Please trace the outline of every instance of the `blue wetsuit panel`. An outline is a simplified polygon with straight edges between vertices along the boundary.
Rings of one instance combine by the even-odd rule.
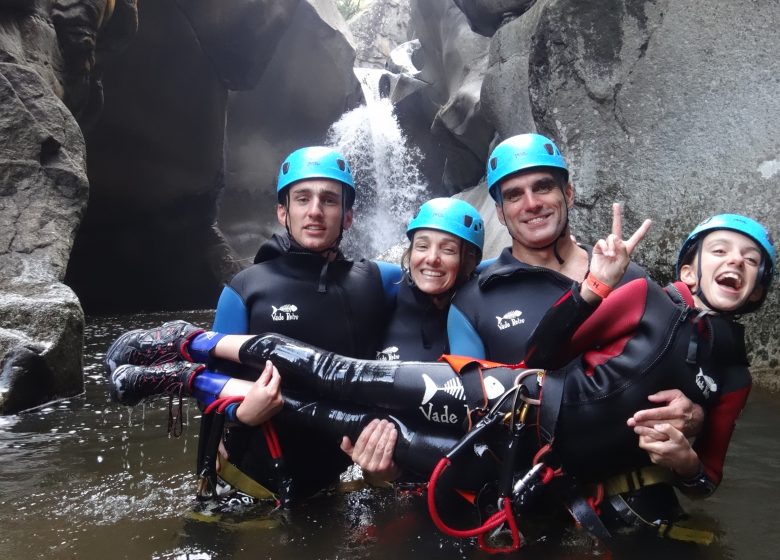
[[[244,302],[237,292],[229,286],[225,286],[218,301],[213,328],[214,331],[226,334],[246,334],[249,332],[248,325],[248,313]]]
[[[476,270],[477,273],[481,272],[496,261],[496,257],[488,259],[483,260],[477,265]]]
[[[402,271],[399,265],[382,261],[373,261],[379,270],[386,301],[390,303],[394,301],[399,291],[399,284],[402,277]]]
[[[451,305],[449,309],[447,327],[449,342],[449,350],[451,354],[484,359],[486,354],[484,345],[480,336],[466,317],[455,305]]]

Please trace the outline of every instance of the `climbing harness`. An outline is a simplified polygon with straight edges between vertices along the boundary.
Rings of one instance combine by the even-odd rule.
[[[267,447],[279,482],[277,493],[273,492],[243,472],[239,468],[228,461],[219,461],[219,445],[222,439],[230,406],[240,404],[244,397],[227,397],[215,400],[204,409],[201,425],[198,453],[198,473],[197,496],[198,500],[211,500],[217,498],[218,479],[220,478],[238,490],[254,498],[261,500],[273,499],[280,508],[290,506],[292,484],[286,472],[281,446],[277,433],[271,421],[267,421],[260,426]]]
[[[522,404],[522,410],[518,410],[519,396],[524,387],[518,384],[504,393],[490,411],[475,410],[476,414],[485,414],[472,428],[438,463],[429,480],[427,502],[431,518],[438,529],[447,535],[459,538],[477,537],[480,548],[490,553],[512,552],[521,548],[523,538],[517,526],[512,505],[513,477],[513,461],[520,444],[520,440],[525,428],[524,418],[527,405]],[[481,525],[471,529],[456,529],[446,524],[439,513],[436,503],[436,493],[438,481],[445,470],[450,467],[455,459],[474,444],[481,435],[492,426],[506,419],[509,421],[510,437],[507,447],[507,457],[504,462],[499,485],[498,510]],[[494,547],[489,545],[485,536],[492,531],[492,536],[498,536],[503,526],[508,533],[512,543],[504,547]],[[514,395],[511,412],[506,415],[501,412],[502,405]]]

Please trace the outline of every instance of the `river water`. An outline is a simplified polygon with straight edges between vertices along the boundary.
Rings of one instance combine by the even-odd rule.
[[[384,490],[364,489],[321,497],[286,513],[262,511],[218,522],[206,520],[195,512],[193,468],[197,445],[198,408],[185,405],[185,431],[177,440],[167,437],[168,406],[165,400],[130,409],[110,403],[100,361],[109,342],[121,332],[135,326],[151,326],[173,317],[170,313],[89,319],[86,332],[85,394],[16,416],[0,417],[0,559],[56,558],[171,559],[205,560],[228,558],[312,558],[433,559],[488,558],[469,541],[456,541],[436,532],[419,497]],[[777,482],[780,453],[776,429],[780,422],[780,396],[754,390],[731,447],[724,483],[712,498],[703,502],[686,502],[686,507],[700,523],[717,531],[716,542],[706,547],[657,538],[620,540],[615,551],[594,547],[589,539],[575,531],[522,549],[515,557],[555,559],[626,558],[704,559],[775,559],[780,548],[780,486]],[[211,323],[211,311],[179,313],[175,316],[203,325]]]

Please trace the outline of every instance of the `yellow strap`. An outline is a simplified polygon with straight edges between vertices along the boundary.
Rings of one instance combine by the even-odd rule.
[[[276,495],[265,487],[243,472],[227,460],[222,459],[219,463],[218,473],[221,478],[233,487],[253,497],[261,500],[276,499]]]
[[[662,483],[670,483],[674,481],[674,475],[670,470],[654,465],[643,467],[643,468],[618,475],[604,481],[604,490],[606,495],[609,496],[631,492],[647,486]]]
[[[710,545],[714,539],[714,532],[706,530],[680,526],[676,524],[671,524],[661,523],[659,526],[659,535],[681,541],[692,542],[702,545]]]

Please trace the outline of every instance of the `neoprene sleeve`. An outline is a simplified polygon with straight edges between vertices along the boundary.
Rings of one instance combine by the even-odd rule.
[[[248,312],[243,301],[237,292],[229,286],[225,286],[222,291],[218,302],[213,326],[212,330],[225,334],[248,334]]]

